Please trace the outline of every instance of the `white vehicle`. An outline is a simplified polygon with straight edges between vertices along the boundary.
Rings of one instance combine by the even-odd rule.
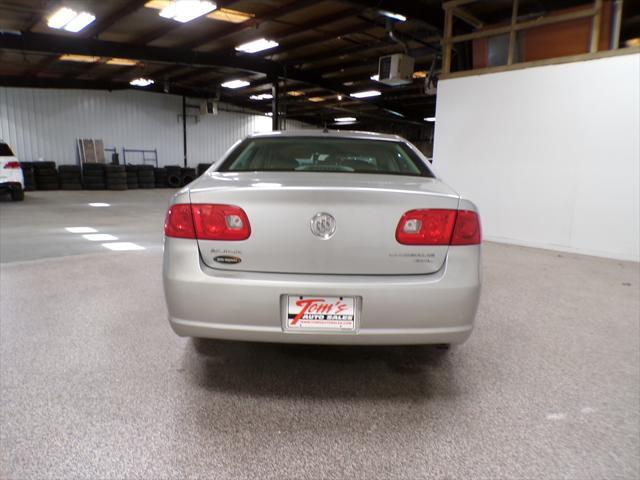
[[[23,173],[19,162],[8,144],[0,141],[0,193],[10,193],[12,200],[16,201],[20,201],[24,200],[24,182]]]
[[[222,160],[173,197],[166,219],[164,251],[164,285],[170,323],[176,333],[185,336],[252,341],[329,344],[455,344],[464,342],[472,332],[481,287],[480,262],[481,239],[480,222],[476,207],[436,177],[423,154],[401,137],[359,132],[325,132],[303,131],[252,135],[232,148]]]

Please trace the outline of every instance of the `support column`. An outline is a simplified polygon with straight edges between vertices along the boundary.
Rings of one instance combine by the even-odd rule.
[[[183,164],[186,169],[187,166],[187,126],[186,121],[187,123],[186,116],[186,97],[182,95],[182,110],[183,144]]]
[[[279,118],[279,81],[277,76],[272,79],[272,130],[274,131],[279,130],[280,125]]]

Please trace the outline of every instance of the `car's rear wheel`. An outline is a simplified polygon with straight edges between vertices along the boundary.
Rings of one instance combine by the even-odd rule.
[[[25,196],[24,191],[21,187],[17,187],[19,188],[13,188],[10,193],[11,195],[11,199],[14,201],[23,201]]]

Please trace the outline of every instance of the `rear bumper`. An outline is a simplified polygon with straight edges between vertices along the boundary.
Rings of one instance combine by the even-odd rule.
[[[233,340],[316,344],[369,345],[463,343],[471,333],[479,299],[481,280],[479,246],[450,247],[445,266],[438,272],[430,275],[380,276],[268,274],[214,270],[204,265],[201,261],[195,240],[165,238],[163,280],[171,327],[178,335]],[[358,333],[331,333],[283,332],[281,298],[288,294],[304,295],[353,296],[362,298]]]

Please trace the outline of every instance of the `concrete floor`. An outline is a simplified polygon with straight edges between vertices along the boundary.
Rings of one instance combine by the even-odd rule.
[[[123,192],[33,192],[23,204],[0,202],[0,478],[472,478],[637,479],[640,475],[640,270],[638,264],[493,244],[485,246],[485,288],[472,340],[446,353],[428,348],[336,348],[194,341],[176,337],[168,327],[161,285],[161,225],[169,190]],[[67,226],[90,226],[147,248],[132,252],[112,252],[63,229]],[[96,201],[111,203],[111,208],[92,208],[86,204]]]

